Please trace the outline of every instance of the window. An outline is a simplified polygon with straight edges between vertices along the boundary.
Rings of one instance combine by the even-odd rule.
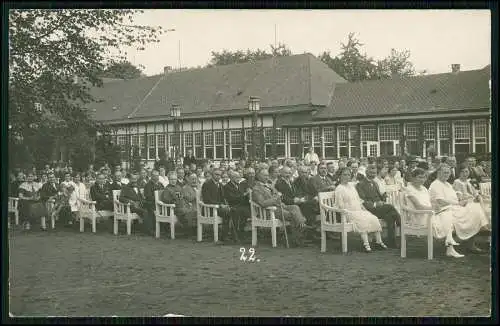
[[[454,124],[454,129],[455,153],[470,153],[470,121],[456,121]]]
[[[349,126],[349,135],[350,155],[352,157],[360,157],[359,146],[360,141],[358,127],[356,126]]]
[[[299,137],[299,133],[297,128],[292,128],[290,129],[289,130],[289,134],[290,152],[290,156],[292,157],[296,157],[300,156],[299,150],[300,151],[299,145],[300,147]]]
[[[238,159],[240,158],[242,154],[243,142],[242,135],[242,131],[240,130],[232,130],[230,131],[231,141],[231,151],[232,159]]]
[[[140,155],[139,139],[139,135],[131,135],[132,157],[139,157]]]
[[[157,135],[157,141],[158,153],[158,157],[162,157],[165,153],[165,134],[161,134]]]
[[[318,156],[321,156],[321,130],[319,127],[315,127],[311,130],[313,131],[313,136],[314,150],[317,155],[318,153]]]
[[[146,159],[147,158],[146,143],[146,136],[144,135],[139,135],[139,139],[140,143],[139,142],[140,150],[140,154],[142,159]]]
[[[349,156],[348,145],[348,136],[347,127],[345,126],[340,126],[337,128],[338,138],[339,157],[347,157]]]
[[[194,135],[194,145],[195,149],[194,154],[196,158],[204,157],[203,156],[203,142],[202,133],[200,132],[195,132]]]
[[[410,124],[406,124],[406,150],[408,154],[415,155],[421,155],[422,149],[420,148],[419,137],[419,124],[415,123],[408,123]]]
[[[323,128],[324,138],[325,154],[325,158],[332,158],[336,157],[335,147],[334,136],[334,128],[332,127],[325,127]]]
[[[125,135],[121,135],[117,136],[117,142],[119,147],[120,145],[120,157],[122,161],[127,160],[127,148],[126,144],[127,140]]]
[[[174,147],[176,143],[175,141],[175,137],[174,133],[168,133],[168,139],[169,151],[170,157],[173,157],[174,152]]]
[[[278,157],[285,157],[285,131],[280,128],[273,129],[275,128],[264,128],[265,150],[265,157],[273,157],[273,153]],[[275,147],[276,153],[272,152],[273,148],[273,138],[275,142]]]
[[[186,132],[183,134],[184,140],[184,152],[187,153],[187,150],[193,150],[193,133],[191,132]]]
[[[380,141],[386,141],[399,140],[400,138],[400,128],[399,124],[392,124],[388,125],[381,125],[379,126],[380,130]],[[372,141],[376,141],[378,139],[374,138],[368,140]],[[407,129],[407,137],[408,135],[408,127]],[[414,131],[412,128],[412,132]],[[372,135],[369,136],[372,137]],[[417,135],[414,136],[417,137]]]
[[[251,146],[253,141],[251,129],[249,128],[245,129],[244,128],[245,136],[245,149],[249,154],[251,151]]]
[[[272,148],[273,128],[264,128],[263,133],[264,131],[264,157],[268,158],[271,157],[272,157]]]
[[[224,159],[224,131],[216,131],[215,134],[215,159]]]
[[[154,160],[155,158],[156,160],[156,144],[155,140],[156,136],[154,134],[150,134],[149,136],[148,134],[148,159]]]
[[[285,145],[286,147],[285,134],[285,130],[281,128],[277,128],[275,131],[276,147],[276,153],[275,153],[277,157],[284,157],[286,156]]]
[[[206,131],[208,132],[204,132],[205,142],[205,157],[211,159],[214,157],[214,141],[213,132],[211,131]]]
[[[377,129],[375,125],[371,125],[369,126],[361,126],[361,141],[378,141],[377,134]]]
[[[439,122],[438,125],[438,133],[439,137],[438,146],[440,151],[440,155],[442,156],[446,156],[451,154],[451,144],[450,137],[451,139],[450,124],[447,122]]]
[[[424,123],[423,126],[423,135],[425,140],[435,140],[436,132],[435,124],[433,123]]]
[[[486,120],[475,120],[474,123],[474,129],[475,147],[474,152],[477,153],[487,153],[488,149],[487,148],[487,133],[488,135],[487,128],[487,124]]]
[[[302,135],[303,147],[303,151],[304,153],[299,153],[301,157],[303,157],[305,152],[306,153],[307,153],[311,144],[312,139],[311,138],[311,132],[310,128],[302,128]]]

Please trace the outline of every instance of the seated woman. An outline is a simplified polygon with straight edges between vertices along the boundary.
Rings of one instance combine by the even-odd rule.
[[[453,187],[457,194],[458,200],[467,200],[471,203],[468,204],[478,206],[474,203],[479,203],[483,210],[487,218],[489,218],[489,226],[491,231],[491,207],[484,203],[483,199],[478,190],[473,187],[469,180],[469,176],[470,172],[467,165],[464,163],[460,165],[459,178],[454,181]],[[469,201],[472,200],[472,202]]]
[[[387,249],[387,246],[383,243],[381,235],[382,228],[378,218],[363,207],[359,196],[352,180],[352,171],[349,167],[341,168],[339,173],[340,179],[340,183],[335,190],[335,199],[336,203],[340,209],[345,209],[350,212],[347,216],[348,221],[353,224],[354,231],[360,234],[364,246],[365,252],[372,252],[368,237],[368,233],[374,232],[375,234],[377,244],[380,248]]]
[[[401,176],[401,171],[400,173],[398,166],[395,164],[399,162],[397,162],[393,164],[390,164],[388,169],[388,173],[385,177],[385,181],[386,185],[397,185],[400,189],[403,188],[403,179]]]
[[[456,193],[451,184],[447,182],[450,175],[450,167],[444,163],[437,168],[437,178],[430,186],[429,191],[432,205],[437,215],[444,215],[448,214],[450,219],[452,219],[453,226],[457,236],[462,240],[470,240],[470,250],[477,253],[482,252],[475,244],[473,237],[483,228],[489,224],[483,209],[479,203],[473,203],[471,199],[459,200]]]
[[[31,223],[35,221],[39,217],[43,216],[46,212],[43,208],[40,198],[39,192],[41,188],[41,184],[34,181],[35,177],[33,173],[29,172],[26,177],[26,181],[20,184],[19,189],[19,214],[21,218],[22,223],[25,230],[30,230],[31,226]],[[46,228],[43,224],[41,228]]]
[[[429,192],[424,185],[427,176],[425,170],[417,168],[410,173],[410,181],[404,190],[409,200],[409,207],[418,210],[433,210],[431,199]],[[453,218],[451,214],[446,214],[440,213],[432,216],[432,220],[431,220],[434,238],[441,239],[445,238],[446,255],[452,257],[459,258],[464,256],[455,251],[454,246],[459,244],[453,239]],[[426,222],[425,220],[426,216],[422,216],[422,221],[412,221],[413,224],[422,224],[424,227]]]

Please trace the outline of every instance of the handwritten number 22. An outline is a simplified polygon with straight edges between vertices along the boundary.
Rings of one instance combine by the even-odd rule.
[[[240,248],[241,255],[240,258],[241,261],[245,261],[254,262],[255,260],[255,256],[254,258],[255,252],[254,248],[251,248],[247,251],[251,254],[250,255],[249,257],[245,255],[246,251],[246,249],[242,247],[243,248]]]

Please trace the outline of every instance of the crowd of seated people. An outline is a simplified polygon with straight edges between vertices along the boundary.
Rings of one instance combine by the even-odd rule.
[[[262,162],[241,160],[228,162],[224,160],[217,165],[212,162],[196,160],[190,151],[183,160],[184,164],[176,164],[165,155],[155,163],[153,168],[142,164],[134,171],[116,165],[112,170],[106,162],[97,171],[92,164],[84,171],[75,172],[69,164],[56,163],[45,165],[43,170],[30,169],[25,173],[19,170],[11,175],[9,196],[19,198],[19,212],[24,229],[29,229],[48,213],[45,203],[54,201],[53,214],[58,214],[59,222],[70,226],[78,216],[80,198],[96,201],[97,211],[113,211],[112,190],[121,190],[119,201],[131,204],[131,210],[140,216],[140,232],[153,236],[155,223],[155,190],[160,192],[160,200],[167,204],[174,204],[179,233],[187,235],[196,235],[196,193],[200,192],[203,203],[220,205],[218,211],[222,219],[221,243],[239,241],[250,216],[249,193],[252,189],[252,200],[263,207],[276,206],[276,217],[291,222],[291,245],[303,245],[305,239],[319,239],[319,210],[318,193],[334,191],[337,206],[349,212],[347,217],[360,237],[365,251],[370,253],[373,247],[384,249],[397,247],[396,228],[400,223],[400,212],[386,201],[388,186],[394,186],[407,193],[411,203],[416,209],[429,209],[435,212],[433,223],[435,238],[444,238],[448,256],[461,257],[455,249],[458,243],[453,239],[453,235],[468,243],[473,251],[480,251],[473,240],[479,232],[490,227],[490,209],[479,192],[479,183],[488,181],[491,174],[488,162],[476,163],[476,159],[471,156],[458,166],[454,157],[424,160],[413,158],[399,161],[373,158],[349,159],[343,158],[335,162],[319,159],[313,151],[309,151],[304,159],[269,160]],[[385,221],[388,238],[382,239],[381,220]],[[370,244],[369,233],[374,234],[375,242]]]

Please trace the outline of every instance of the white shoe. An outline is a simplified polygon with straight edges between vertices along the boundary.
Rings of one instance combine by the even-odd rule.
[[[451,241],[448,242],[447,240],[445,244],[447,246],[458,246],[461,244],[457,243],[452,237]]]
[[[30,223],[28,222],[26,222],[25,226],[25,230],[30,230]]]
[[[456,252],[453,246],[448,246],[446,252],[446,256],[451,257],[457,258],[461,258],[465,256]]]

